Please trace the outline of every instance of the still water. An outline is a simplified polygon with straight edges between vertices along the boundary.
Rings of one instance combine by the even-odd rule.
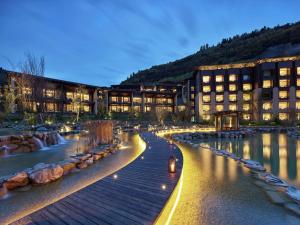
[[[295,140],[297,139],[289,137],[284,133],[259,133],[252,137],[244,139],[211,139],[200,142],[205,143],[210,146],[215,147],[219,149],[223,149],[233,153],[240,157],[257,161],[261,163],[268,171],[275,175],[300,188],[300,140]]]
[[[70,174],[55,182],[46,185],[29,187],[29,188],[20,189],[10,192],[8,197],[0,200],[0,224],[5,224],[16,220],[22,217],[56,201],[70,194],[95,182],[102,178],[111,174],[125,166],[131,162],[143,152],[145,147],[144,143],[138,135],[133,135],[126,133],[121,134],[122,144],[122,148],[113,155],[107,157],[87,168]],[[29,153],[21,156],[1,159],[3,161],[8,160],[16,164],[21,163],[23,168],[25,163],[20,160],[22,160],[31,162],[40,159],[49,157],[52,159],[43,159],[49,162],[58,159],[67,157],[69,153],[76,152],[77,150],[68,145],[62,146],[58,149],[54,149],[39,153],[44,155],[44,157]],[[13,164],[6,164],[7,166],[15,168],[20,167]],[[4,171],[3,164],[0,164],[0,168]],[[53,150],[52,154],[48,153]]]

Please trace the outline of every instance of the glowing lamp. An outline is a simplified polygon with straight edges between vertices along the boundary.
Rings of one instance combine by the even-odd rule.
[[[169,173],[176,173],[176,158],[174,156],[170,156],[168,163],[168,169]]]

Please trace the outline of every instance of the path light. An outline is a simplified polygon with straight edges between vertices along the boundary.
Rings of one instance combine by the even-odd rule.
[[[161,189],[164,190],[166,190],[166,185],[164,183],[162,186],[161,184]]]
[[[114,179],[117,179],[118,177],[117,173],[116,175],[115,173],[113,176]]]
[[[169,173],[176,173],[176,159],[173,155],[171,156],[170,157],[168,163],[168,169]]]
[[[141,156],[141,159],[144,160],[144,156]]]

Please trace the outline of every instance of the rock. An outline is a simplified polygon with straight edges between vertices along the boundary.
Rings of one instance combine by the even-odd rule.
[[[78,169],[82,169],[88,167],[88,165],[86,161],[82,161],[78,163],[77,162],[76,166]]]
[[[18,145],[14,144],[9,144],[7,145],[6,146],[8,151],[12,151],[18,148]]]
[[[268,196],[273,203],[278,204],[284,204],[286,202],[284,198],[282,198],[282,197],[278,192],[270,191],[266,191],[267,196]]]
[[[30,181],[34,184],[38,185],[42,184],[46,184],[50,182],[54,181],[58,179],[62,176],[64,171],[62,167],[59,165],[52,164],[48,164],[40,163],[42,164],[37,164],[29,174]]]
[[[289,210],[295,213],[299,216],[300,216],[300,208],[298,204],[292,203],[288,203],[284,204],[284,207]]]
[[[76,168],[76,163],[70,162],[64,162],[61,164],[60,165],[63,169],[63,175],[65,175],[71,172]]]
[[[88,158],[85,162],[89,165],[92,165],[93,163],[93,157]]]
[[[102,158],[101,155],[95,154],[93,156],[93,160],[96,161],[100,160]]]
[[[0,198],[5,196],[7,193],[7,189],[5,184],[1,182],[0,185]]]
[[[12,176],[6,180],[5,185],[8,190],[12,190],[18,187],[22,187],[27,185],[29,182],[28,174],[25,172],[21,172]]]

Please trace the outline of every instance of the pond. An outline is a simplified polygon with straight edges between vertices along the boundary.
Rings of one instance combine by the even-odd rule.
[[[298,187],[300,187],[300,140],[295,140],[297,139],[289,137],[284,133],[259,133],[255,135],[255,136],[243,139],[220,139],[214,138],[198,141],[198,143],[206,144],[214,148],[226,150],[235,154],[240,157],[257,161],[261,163],[268,171],[277,176]]]

